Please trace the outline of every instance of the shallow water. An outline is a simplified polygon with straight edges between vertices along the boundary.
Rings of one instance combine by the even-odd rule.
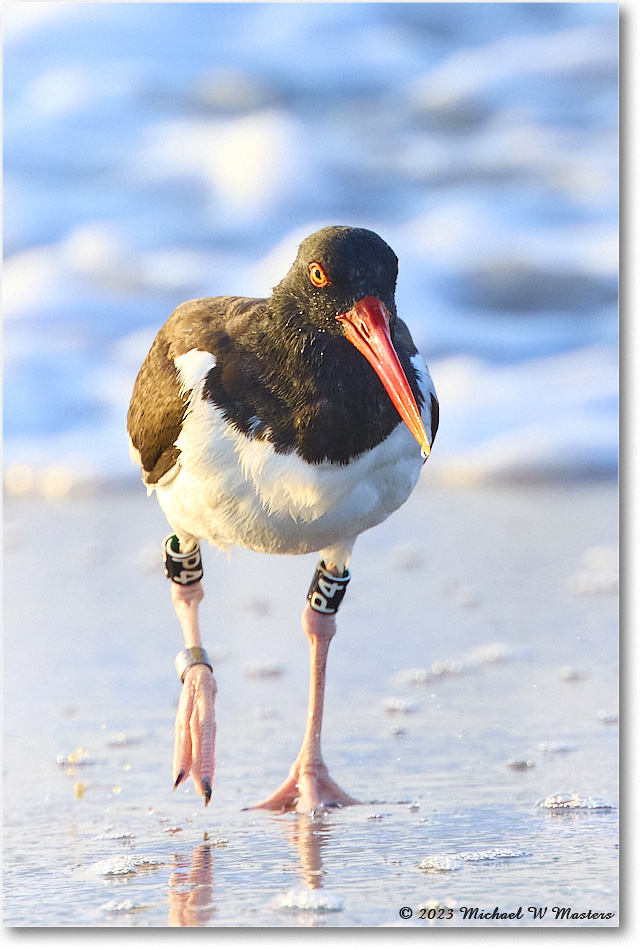
[[[360,539],[352,562],[353,578],[330,654],[323,751],[335,780],[367,804],[315,817],[242,811],[282,781],[302,739],[307,689],[307,649],[297,621],[315,558],[275,558],[234,551],[231,559],[207,550],[203,628],[217,668],[217,774],[212,802],[207,811],[188,784],[171,792],[172,731],[178,688],[172,659],[181,644],[159,560],[165,524],[156,504],[141,492],[77,498],[55,504],[35,497],[9,498],[5,506],[4,921],[7,926],[138,927],[352,927],[615,926],[618,922],[617,602],[613,563],[617,538],[617,492],[612,483],[461,490],[432,486],[428,478],[398,515]],[[555,907],[615,915],[607,919],[555,917]],[[481,918],[495,910],[515,917]]]

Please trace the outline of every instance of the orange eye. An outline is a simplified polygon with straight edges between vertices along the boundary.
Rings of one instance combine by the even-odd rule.
[[[327,286],[330,282],[322,266],[318,262],[314,262],[309,265],[309,276],[312,284],[318,287],[322,287]]]

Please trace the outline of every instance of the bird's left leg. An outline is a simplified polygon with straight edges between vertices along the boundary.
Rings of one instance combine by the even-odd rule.
[[[171,582],[172,601],[184,636],[185,649],[176,656],[176,667],[183,684],[175,723],[175,739],[173,772],[175,788],[191,774],[197,793],[204,795],[206,807],[211,798],[214,767],[215,724],[214,709],[216,686],[210,661],[202,645],[198,621],[198,607],[204,595],[200,581],[203,574],[198,541],[194,539],[181,541],[175,534],[166,539],[164,547],[165,571]]]
[[[273,795],[254,807],[275,810],[295,809],[300,812],[309,813],[324,807],[341,807],[358,803],[331,779],[321,753],[321,733],[327,656],[330,642],[336,631],[335,616],[351,575],[346,567],[350,551],[346,552],[327,551],[325,560],[320,561],[308,594],[308,602],[302,616],[302,624],[310,645],[310,682],[307,725],[302,745],[287,778]]]

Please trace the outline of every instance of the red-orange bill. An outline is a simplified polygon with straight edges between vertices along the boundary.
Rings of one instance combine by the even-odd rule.
[[[384,304],[375,296],[368,296],[357,302],[353,308],[337,317],[344,325],[346,337],[372,365],[391,399],[401,418],[420,445],[422,454],[426,457],[430,454],[430,444],[413,394],[396,352],[392,344],[389,327],[389,314]]]

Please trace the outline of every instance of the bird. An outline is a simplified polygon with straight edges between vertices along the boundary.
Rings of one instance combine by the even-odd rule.
[[[291,268],[267,298],[223,296],[194,299],[179,305],[158,332],[136,378],[127,418],[131,454],[149,494],[154,493],[172,531],[163,544],[165,571],[186,647],[175,659],[182,685],[175,725],[173,776],[175,789],[191,775],[197,793],[210,803],[214,771],[216,681],[212,664],[201,640],[198,611],[204,592],[201,540],[227,551],[236,546],[269,554],[319,554],[319,559],[304,606],[301,623],[310,648],[310,680],[307,723],[301,748],[283,783],[253,808],[314,814],[324,809],[359,804],[332,779],[321,752],[321,732],[328,647],[336,631],[336,614],[352,574],[348,566],[358,535],[382,522],[409,498],[432,448],[439,421],[439,404],[431,376],[395,306],[398,256],[378,234],[365,228],[339,225],[322,228],[302,240]]]

